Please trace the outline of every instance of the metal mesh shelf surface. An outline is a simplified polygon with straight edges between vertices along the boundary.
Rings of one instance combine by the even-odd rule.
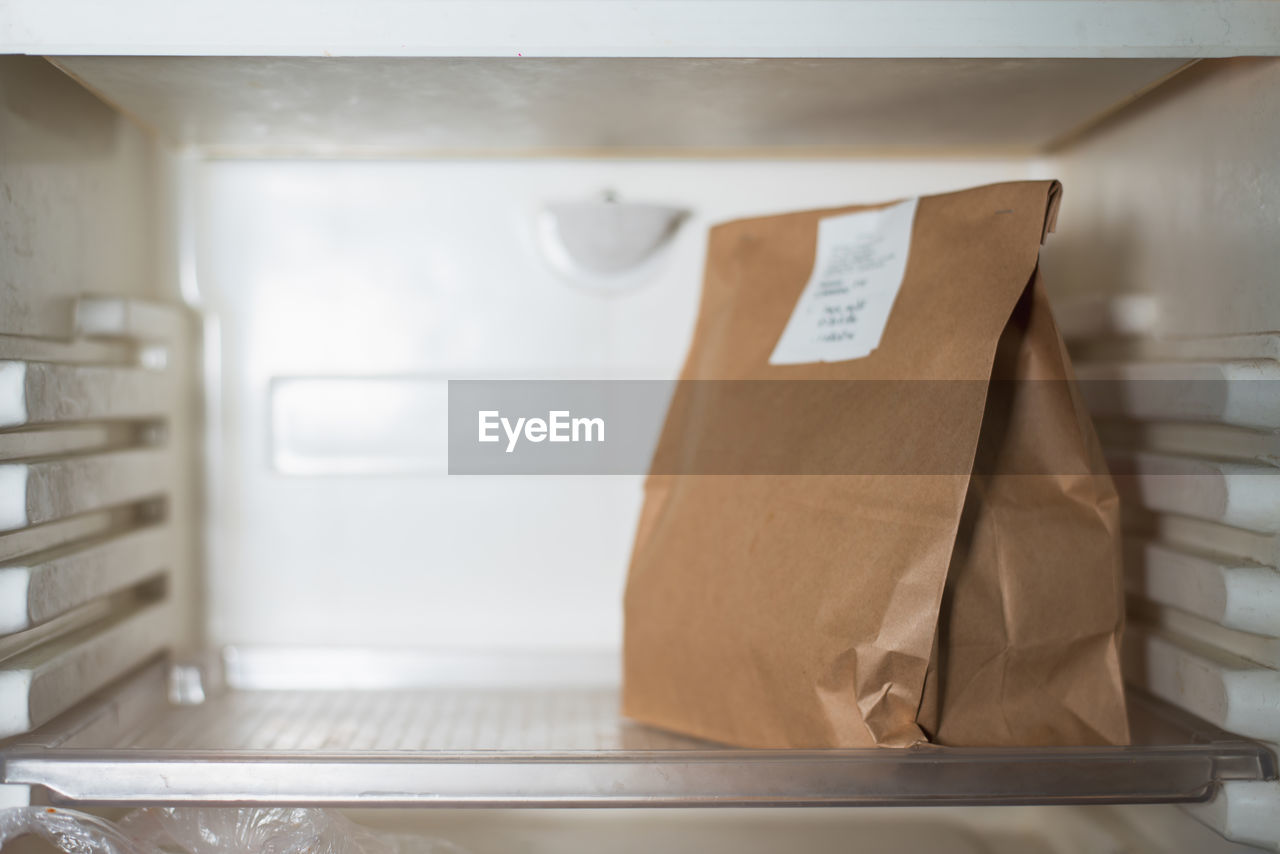
[[[500,688],[476,678],[435,688],[412,678],[390,680],[390,687],[266,688],[252,668],[229,688],[200,685],[195,695],[169,700],[174,687],[160,661],[46,727],[1,747],[3,783],[43,786],[54,801],[87,804],[203,803],[244,804],[587,806],[834,805],[1190,802],[1207,799],[1223,780],[1276,778],[1275,760],[1263,746],[1222,732],[1143,694],[1130,697],[1135,744],[1129,747],[884,749],[827,751],[734,749],[671,735],[619,717],[616,687],[606,684],[541,684],[525,670],[515,684]]]

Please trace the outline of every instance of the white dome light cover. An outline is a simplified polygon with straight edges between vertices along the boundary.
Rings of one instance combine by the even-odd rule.
[[[610,290],[622,290],[639,286],[656,271],[656,260],[689,213],[685,209],[663,205],[619,202],[611,192],[596,200],[548,204],[537,216],[536,227],[537,242],[550,266],[564,278],[580,286]]]

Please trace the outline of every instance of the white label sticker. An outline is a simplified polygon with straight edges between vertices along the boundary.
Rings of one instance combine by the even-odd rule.
[[[869,355],[878,346],[904,276],[918,199],[914,198],[886,208],[826,218],[819,221],[816,255],[813,271],[770,358],[768,364],[780,365],[851,360]]]

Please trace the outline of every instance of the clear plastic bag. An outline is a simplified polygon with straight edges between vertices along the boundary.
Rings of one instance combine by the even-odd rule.
[[[447,841],[426,837],[380,833],[352,822],[337,813],[324,810],[299,808],[150,808],[133,811],[115,824],[75,810],[29,807],[0,810],[0,846],[25,834],[40,837],[67,854],[274,854],[466,854],[466,850]]]

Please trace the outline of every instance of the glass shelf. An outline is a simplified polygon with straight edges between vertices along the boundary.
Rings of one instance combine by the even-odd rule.
[[[252,678],[253,688],[217,686],[214,680],[190,678],[193,672],[155,661],[120,685],[43,728],[1,746],[3,783],[45,787],[54,802],[69,804],[181,803],[259,805],[580,807],[1139,803],[1207,801],[1222,781],[1275,779],[1276,760],[1264,746],[1223,732],[1144,694],[1129,696],[1134,744],[1125,747],[965,748],[925,746],[906,750],[742,750],[696,741],[638,725],[619,716],[616,685],[537,680],[526,667],[516,685],[486,684],[474,678],[439,686],[381,687],[275,690]],[[276,673],[292,672],[277,661]]]

